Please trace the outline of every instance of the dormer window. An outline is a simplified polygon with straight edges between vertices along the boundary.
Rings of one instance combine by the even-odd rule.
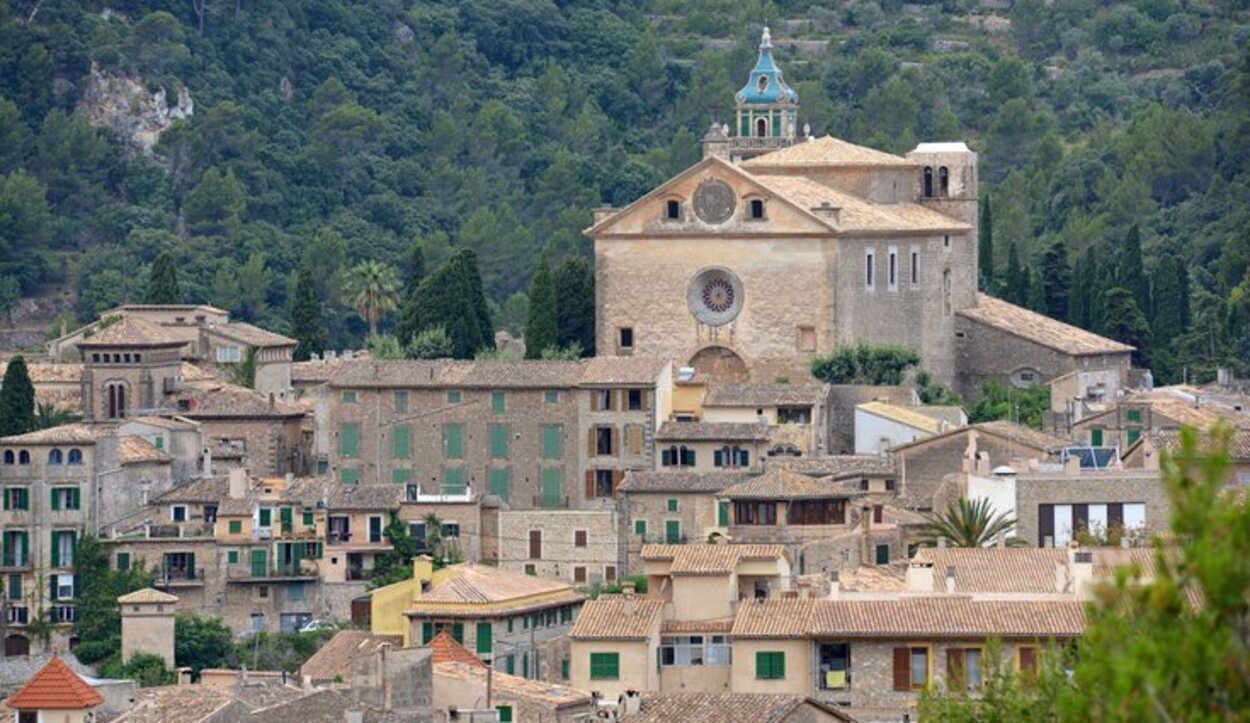
[[[671,199],[666,202],[665,215],[666,220],[680,220],[681,216],[681,206],[679,200]]]
[[[765,205],[763,199],[751,199],[749,203],[749,212],[751,220],[761,220],[765,218]]]

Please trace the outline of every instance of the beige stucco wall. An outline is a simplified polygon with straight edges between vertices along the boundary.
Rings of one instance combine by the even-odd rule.
[[[807,639],[777,640],[737,639],[733,645],[733,661],[731,678],[732,692],[741,693],[795,694],[806,695],[810,693],[812,677],[811,670],[811,645]],[[757,679],[756,674],[756,652],[785,652],[785,679]]]
[[[649,641],[585,641],[573,640],[571,644],[570,677],[569,685],[580,690],[598,692],[603,699],[614,700],[626,690],[655,691],[660,689],[659,674],[656,669],[657,665],[658,634]],[[590,653],[617,653],[619,657],[619,668],[620,676],[618,680],[591,680],[590,675]]]
[[[174,649],[175,642],[174,631],[175,626],[174,611],[174,603],[164,604],[121,605],[122,638],[122,661],[128,661],[135,653],[145,653],[159,656],[165,660],[168,668],[172,670],[175,666]]]
[[[673,619],[685,621],[709,620],[733,617],[733,603],[737,601],[736,576],[732,575],[716,576],[677,576],[672,578]]]

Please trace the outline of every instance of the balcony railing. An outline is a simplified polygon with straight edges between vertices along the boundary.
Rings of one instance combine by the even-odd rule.
[[[280,563],[262,568],[245,564],[227,567],[227,580],[241,582],[262,582],[274,579],[289,579],[293,578],[316,579],[319,575],[318,563],[314,560],[302,560],[298,563]]]
[[[163,570],[160,578],[157,582],[157,586],[166,587],[191,586],[204,585],[204,568],[200,568],[168,568]]]
[[[214,537],[214,528],[211,524],[200,522],[145,524],[123,531],[114,531],[111,539],[120,540],[149,540],[210,538]]]
[[[730,144],[731,150],[772,150],[789,147],[794,145],[794,140],[789,138],[781,137],[736,137],[730,139]]]
[[[534,508],[547,509],[569,509],[571,502],[569,496],[556,496],[541,495],[532,497],[532,505]]]
[[[420,503],[467,503],[473,501],[473,491],[471,485],[466,484],[463,491],[446,491],[441,488],[427,492],[418,484],[409,484],[406,489],[406,501]]]

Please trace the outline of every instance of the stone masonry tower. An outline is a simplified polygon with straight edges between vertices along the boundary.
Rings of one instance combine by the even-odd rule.
[[[179,599],[175,596],[150,588],[146,588],[118,597],[122,626],[122,659],[125,663],[136,653],[152,654],[163,658],[171,670],[175,664],[175,607]]]

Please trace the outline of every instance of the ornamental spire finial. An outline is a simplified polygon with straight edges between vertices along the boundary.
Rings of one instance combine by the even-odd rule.
[[[769,48],[772,46],[771,41],[771,36],[769,27],[766,24],[763,29],[762,37],[760,45],[760,49]]]

